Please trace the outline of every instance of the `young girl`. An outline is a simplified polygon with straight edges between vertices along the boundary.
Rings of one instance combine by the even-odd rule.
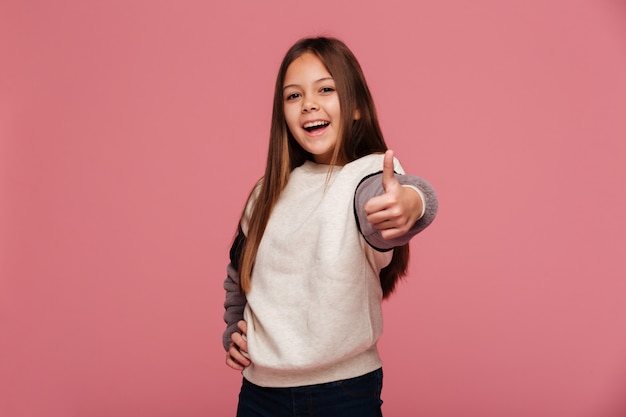
[[[227,366],[243,372],[244,379],[239,398],[237,416],[381,416],[382,363],[375,345],[382,331],[381,300],[391,294],[397,281],[407,270],[409,240],[433,221],[437,208],[436,196],[428,183],[417,177],[403,175],[403,169],[387,148],[380,130],[373,102],[358,61],[344,43],[334,38],[307,38],[294,44],[283,59],[276,82],[266,173],[253,190],[240,220],[238,232],[230,251],[230,263],[227,268],[225,312],[226,330],[223,336]]]

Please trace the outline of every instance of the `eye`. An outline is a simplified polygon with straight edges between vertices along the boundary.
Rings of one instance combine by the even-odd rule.
[[[292,93],[288,95],[285,98],[286,101],[291,101],[296,99],[300,97],[300,94],[298,93]]]
[[[322,87],[320,90],[321,93],[331,93],[335,91],[336,90],[332,87]]]

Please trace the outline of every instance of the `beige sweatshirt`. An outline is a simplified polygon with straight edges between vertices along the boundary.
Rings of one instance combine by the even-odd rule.
[[[383,155],[375,154],[361,158],[342,167],[334,167],[330,178],[328,174],[329,167],[309,161],[294,170],[271,215],[258,251],[243,316],[248,325],[247,338],[251,365],[244,370],[243,375],[254,384],[271,387],[289,387],[322,383],[359,376],[382,367],[376,344],[383,327],[381,304],[382,294],[378,272],[391,261],[393,247],[405,243],[433,220],[437,207],[435,195],[428,183],[416,177],[400,176],[402,184],[414,185],[425,201],[426,210],[411,232],[401,239],[390,242],[380,239],[376,230],[365,219],[363,204],[375,195],[382,193],[380,173],[383,165]],[[247,232],[247,219],[245,215],[241,225],[244,236]],[[396,160],[395,173],[404,174]],[[236,321],[231,317],[226,323],[232,326]],[[235,272],[231,264],[229,275]]]

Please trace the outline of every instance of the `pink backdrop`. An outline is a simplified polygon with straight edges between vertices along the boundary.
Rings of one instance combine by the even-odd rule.
[[[303,35],[328,34],[345,39],[360,59],[376,100],[386,137],[408,171],[429,179],[439,192],[441,210],[435,224],[412,242],[411,274],[385,308],[386,327],[381,346],[385,362],[384,409],[387,417],[621,417],[626,413],[626,4],[616,0],[478,0],[353,2],[129,1],[3,1],[0,7],[0,416],[14,417],[233,416],[241,376],[225,367],[221,343],[223,290],[227,253],[244,199],[264,167],[274,77],[285,49]]]

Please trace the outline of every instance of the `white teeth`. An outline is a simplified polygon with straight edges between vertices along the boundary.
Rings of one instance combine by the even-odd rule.
[[[311,122],[305,123],[303,127],[305,128],[309,128],[313,127],[326,125],[330,123],[329,122],[323,121],[315,121]]]

